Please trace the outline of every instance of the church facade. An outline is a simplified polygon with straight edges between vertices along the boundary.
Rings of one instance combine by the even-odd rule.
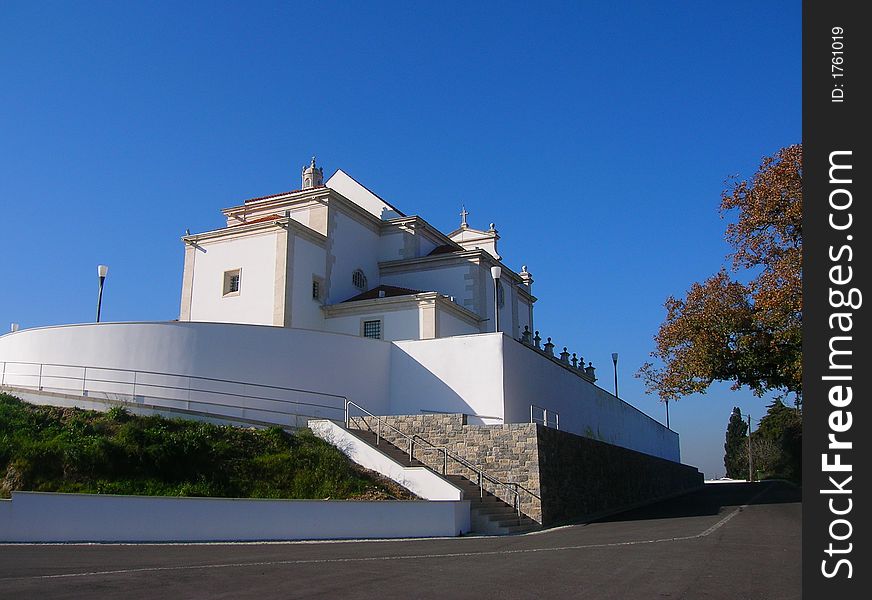
[[[407,216],[339,169],[326,182],[314,159],[303,169],[301,190],[252,199],[222,211],[226,226],[216,230],[184,236],[185,254],[180,320],[255,324],[310,329],[393,341],[438,338],[496,331],[497,311],[501,330],[517,339],[533,328],[532,277],[524,266],[518,273],[503,263],[497,249],[499,236],[493,224],[486,231],[468,227],[465,209],[458,229],[446,235],[419,216]]]

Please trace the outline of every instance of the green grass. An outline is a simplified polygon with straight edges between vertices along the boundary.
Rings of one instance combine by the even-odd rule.
[[[411,497],[405,490],[353,465],[339,450],[305,430],[292,435],[279,428],[260,430],[239,428],[152,416],[138,417],[116,407],[105,413],[69,408],[34,406],[6,394],[0,394],[0,497],[9,497],[14,490],[116,494],[313,499],[379,499]]]

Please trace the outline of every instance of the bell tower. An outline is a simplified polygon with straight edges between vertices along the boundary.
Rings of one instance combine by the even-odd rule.
[[[316,167],[316,160],[313,155],[310,165],[302,167],[302,185],[301,189],[305,190],[323,186],[323,168],[319,167]]]

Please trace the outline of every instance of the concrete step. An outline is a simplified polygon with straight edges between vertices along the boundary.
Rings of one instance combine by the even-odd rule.
[[[517,518],[517,510],[509,505],[503,503],[502,505],[494,503],[490,505],[480,505],[475,507],[479,514],[484,515],[491,516],[495,518],[499,518],[504,516],[509,517],[513,516]]]

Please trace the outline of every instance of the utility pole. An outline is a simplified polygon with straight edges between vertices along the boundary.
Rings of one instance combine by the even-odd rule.
[[[752,454],[751,431],[751,417],[748,413],[748,453],[749,475],[749,482],[753,482],[753,465]]]

